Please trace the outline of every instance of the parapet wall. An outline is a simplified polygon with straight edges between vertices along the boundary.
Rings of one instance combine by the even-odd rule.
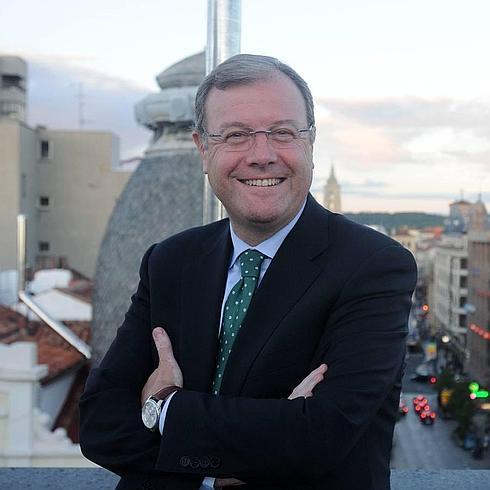
[[[114,489],[119,479],[116,475],[102,469],[50,468],[0,468],[0,489],[19,490],[23,489],[51,490],[71,488],[79,490],[105,490]],[[490,479],[490,470],[392,470],[392,490],[419,490],[423,488],[434,490],[488,490]]]

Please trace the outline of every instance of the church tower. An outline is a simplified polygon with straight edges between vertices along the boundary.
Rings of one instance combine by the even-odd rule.
[[[325,185],[324,190],[324,206],[331,211],[339,213],[341,212],[341,189],[339,185],[335,176],[333,163],[331,169],[330,175]]]

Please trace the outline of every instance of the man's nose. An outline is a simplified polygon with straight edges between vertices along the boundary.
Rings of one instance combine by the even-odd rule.
[[[251,149],[249,150],[248,161],[251,164],[266,165],[270,163],[275,163],[277,160],[277,155],[276,151],[270,142],[267,134],[259,132],[254,135],[254,140]]]

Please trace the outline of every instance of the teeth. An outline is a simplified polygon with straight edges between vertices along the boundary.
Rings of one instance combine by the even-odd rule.
[[[265,187],[270,186],[274,186],[280,183],[282,179],[276,178],[272,178],[268,179],[252,179],[241,181],[247,185],[252,186]]]

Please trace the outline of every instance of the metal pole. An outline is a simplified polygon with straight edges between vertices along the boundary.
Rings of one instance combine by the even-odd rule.
[[[21,214],[17,216],[17,262],[18,284],[18,298],[32,311],[53,330],[83,355],[86,359],[91,359],[91,348],[65,325],[52,317],[37,304],[33,297],[25,291],[26,281],[26,229],[27,219],[26,215]]]
[[[22,292],[25,288],[26,276],[26,229],[27,217],[23,214],[19,214],[17,217],[17,290]]]
[[[206,74],[208,74],[220,63],[224,61],[228,58],[240,52],[241,24],[241,0],[208,0],[207,38],[206,57]],[[225,211],[222,205],[212,191],[207,178],[205,176],[203,191],[203,223],[206,224],[221,219],[225,216]]]
[[[66,326],[64,324],[53,318],[46,312],[42,308],[39,304],[37,304],[33,297],[24,291],[19,291],[19,299],[33,312],[54,331],[64,339],[87,359],[91,359],[91,348],[81,339]]]

